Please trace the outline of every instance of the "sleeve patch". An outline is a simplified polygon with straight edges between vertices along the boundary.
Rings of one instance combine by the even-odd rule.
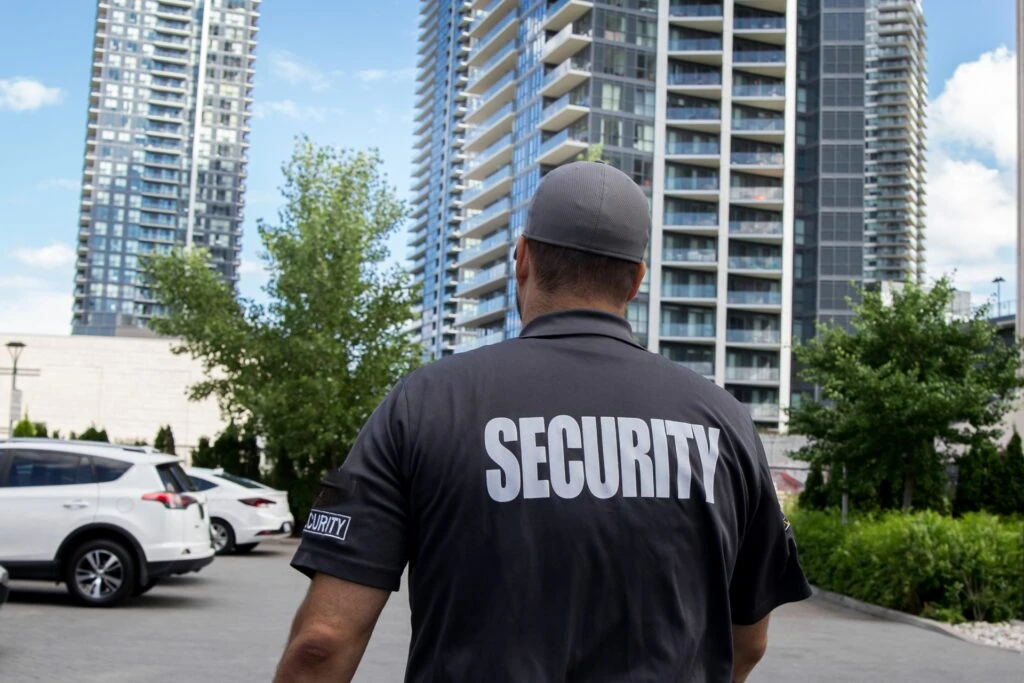
[[[341,541],[345,541],[351,520],[349,516],[313,509],[310,513],[302,533],[331,538]]]

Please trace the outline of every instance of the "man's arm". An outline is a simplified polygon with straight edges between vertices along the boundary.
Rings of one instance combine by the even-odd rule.
[[[769,617],[767,616],[757,623],[750,625],[732,625],[734,658],[733,683],[743,683],[764,655],[766,651],[768,642],[768,627]]]
[[[376,622],[389,596],[389,591],[345,581],[323,573],[317,573],[312,580],[309,590],[294,619],[288,642],[275,676],[275,683],[338,682],[350,682],[362,657]]]

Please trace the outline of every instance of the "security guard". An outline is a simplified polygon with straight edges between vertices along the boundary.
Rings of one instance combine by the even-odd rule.
[[[323,480],[292,565],[313,578],[278,671],[278,681],[350,680],[386,600],[409,564],[412,636],[406,681],[536,682],[557,681],[742,681],[764,653],[769,611],[810,594],[776,496],[763,448],[747,410],[731,396],[702,377],[635,344],[623,312],[642,284],[650,218],[646,196],[625,174],[603,163],[575,162],[550,171],[537,190],[514,257],[519,309],[524,325],[520,338],[434,362],[401,380],[368,421],[343,466]]]

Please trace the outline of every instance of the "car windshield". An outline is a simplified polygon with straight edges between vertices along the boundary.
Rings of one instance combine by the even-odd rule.
[[[247,488],[254,489],[265,489],[269,488],[255,481],[225,472],[217,475],[217,476],[228,481]]]

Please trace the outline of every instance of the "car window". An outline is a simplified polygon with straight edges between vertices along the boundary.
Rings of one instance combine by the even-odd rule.
[[[160,465],[156,468],[166,492],[179,493],[183,491],[182,487],[173,475],[170,469],[170,465]]]
[[[205,491],[216,487],[217,484],[193,475],[189,475],[192,482],[196,488],[197,491]]]
[[[93,457],[93,466],[97,483],[104,483],[114,481],[119,478],[132,467],[132,463],[101,457]]]
[[[95,483],[89,457],[75,454],[43,451],[16,450],[11,452],[9,469],[2,485],[8,487],[53,486]]]
[[[268,489],[264,485],[252,480],[225,472],[218,475],[218,477],[247,488],[254,489]]]

